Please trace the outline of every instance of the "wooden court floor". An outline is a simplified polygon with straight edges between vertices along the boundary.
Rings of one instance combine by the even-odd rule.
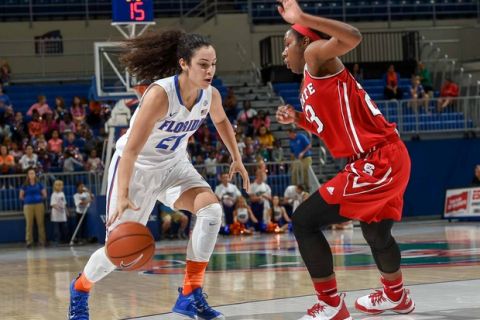
[[[280,302],[291,300],[299,310],[308,308],[313,300],[303,301],[304,297],[313,293],[309,278],[301,260],[294,238],[291,234],[277,235],[256,235],[248,237],[220,237],[206,276],[205,290],[208,294],[210,305],[221,305],[224,311],[232,313],[231,319],[297,319],[301,313],[290,312],[291,306]],[[455,296],[461,300],[464,289],[466,300],[470,297],[468,290],[478,290],[479,298],[466,305],[472,308],[466,317],[435,316],[435,312],[428,311],[429,317],[390,317],[394,319],[480,319],[480,285],[480,255],[480,223],[449,223],[444,221],[400,222],[393,229],[402,250],[405,283],[414,287],[423,285],[414,298],[419,307],[423,305],[431,307],[432,296],[440,305],[448,303],[444,290],[448,290],[448,283],[455,283],[459,289]],[[28,250],[18,247],[0,247],[0,320],[43,319],[47,320],[66,319],[69,294],[68,289],[70,281],[83,267],[91,254],[99,246],[64,247]],[[182,283],[186,241],[158,241],[155,259],[141,272],[114,272],[95,286],[90,297],[91,319],[179,319],[168,314],[177,296],[177,289]],[[327,231],[327,236],[332,246],[340,291],[352,292],[379,287],[379,276],[360,230],[356,228],[348,231]],[[275,316],[242,315],[235,307],[225,309],[226,306],[253,306],[260,301],[271,301],[275,307]],[[390,319],[383,316],[369,319]],[[441,283],[447,283],[442,289],[437,285]]]

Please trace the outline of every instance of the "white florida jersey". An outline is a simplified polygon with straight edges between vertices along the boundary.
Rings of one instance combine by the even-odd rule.
[[[206,118],[209,112],[212,98],[212,87],[201,91],[191,111],[187,110],[182,101],[178,80],[178,75],[161,79],[152,84],[161,86],[166,91],[168,98],[168,111],[165,117],[156,123],[137,159],[135,165],[143,169],[162,169],[172,167],[182,160],[187,159],[187,146],[189,138],[200,126]],[[126,133],[116,142],[116,149],[121,155],[124,148],[129,137],[131,129],[134,125],[137,113],[141,106],[143,97],[138,107],[130,121],[130,127]]]

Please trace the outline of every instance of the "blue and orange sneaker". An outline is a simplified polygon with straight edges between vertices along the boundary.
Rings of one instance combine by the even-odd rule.
[[[76,290],[74,286],[76,279],[74,279],[70,285],[70,303],[68,315],[68,320],[89,320],[89,315],[88,300],[89,294],[90,293]]]
[[[202,292],[202,288],[197,288],[191,293],[187,295],[182,295],[182,288],[179,288],[179,296],[172,310],[175,313],[187,316],[192,319],[205,320],[211,320],[215,319],[220,320],[225,319],[224,315],[210,307],[206,301],[207,295]]]

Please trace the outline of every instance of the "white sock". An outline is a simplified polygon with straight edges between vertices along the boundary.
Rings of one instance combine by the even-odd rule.
[[[116,268],[114,264],[110,261],[106,255],[104,246],[96,251],[92,254],[83,271],[86,278],[93,283],[98,282],[110,273]]]
[[[207,206],[199,210],[196,215],[196,221],[187,249],[187,260],[199,262],[208,262],[214,249],[221,224],[223,211],[221,205],[216,203]]]

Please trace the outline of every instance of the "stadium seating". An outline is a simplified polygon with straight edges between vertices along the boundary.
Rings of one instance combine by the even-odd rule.
[[[362,84],[364,88],[370,96],[377,104],[381,112],[389,121],[396,122],[400,131],[406,133],[435,131],[442,130],[457,130],[469,128],[473,128],[474,126],[472,119],[466,119],[463,113],[455,111],[454,108],[448,108],[444,112],[439,114],[434,111],[434,104],[429,105],[432,113],[426,114],[422,108],[418,115],[414,113],[413,109],[408,107],[406,102],[401,104],[389,102],[384,100],[384,91],[383,79],[370,79],[364,80]],[[299,83],[277,83],[272,85],[276,93],[283,98],[285,102],[290,104],[298,110],[301,110],[299,99]],[[408,98],[410,80],[403,77],[400,81],[400,87],[404,93],[404,98]]]
[[[348,21],[384,21],[389,14],[392,20],[417,19],[432,19],[434,11],[437,18],[456,18],[475,17],[477,13],[477,5],[476,0],[391,0],[387,1],[381,0],[330,0],[325,1],[311,0],[305,0],[300,3],[306,12],[331,18],[343,19],[343,3],[345,3],[345,14]],[[74,0],[36,0],[32,2],[33,20],[49,19],[54,17],[68,19],[82,19],[86,17],[85,3]],[[197,6],[202,0],[154,0],[154,12],[156,17],[177,17],[189,11]],[[0,6],[0,19],[6,21],[25,20],[30,18],[30,0],[4,0]],[[252,17],[254,23],[283,23],[277,12],[275,1],[252,0]],[[88,0],[88,18],[93,19],[103,19],[111,17],[111,0]],[[228,7],[228,12],[248,13],[248,0],[234,0]],[[221,13],[222,6],[217,7]]]

